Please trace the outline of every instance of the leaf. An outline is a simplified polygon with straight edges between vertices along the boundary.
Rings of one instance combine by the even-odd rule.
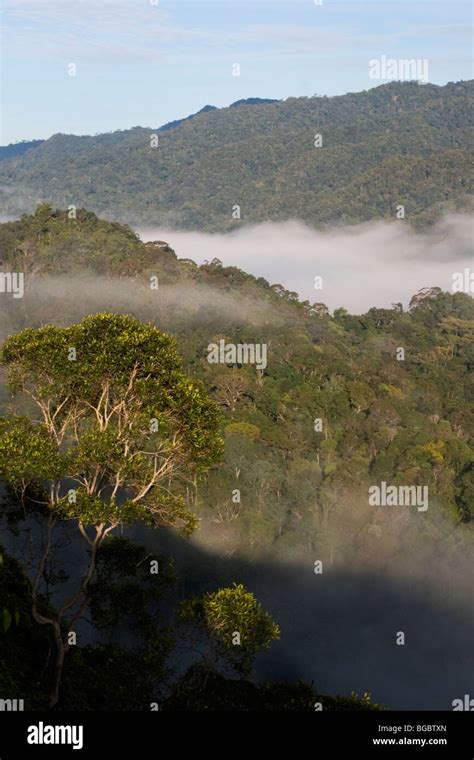
[[[19,624],[20,618],[20,614],[18,610],[15,610],[14,615],[15,625],[18,626]]]
[[[8,633],[7,632],[10,627],[12,621],[12,617],[10,613],[7,609],[3,609],[3,629],[4,633]]]

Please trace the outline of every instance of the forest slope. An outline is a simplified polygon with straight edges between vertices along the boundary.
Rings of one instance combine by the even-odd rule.
[[[303,97],[265,103],[250,103],[222,109],[208,109],[163,130],[141,127],[94,136],[55,135],[21,156],[0,163],[0,212],[3,216],[32,211],[40,199],[61,206],[83,206],[114,220],[173,228],[225,231],[242,224],[298,218],[313,226],[355,223],[372,219],[394,219],[398,204],[404,205],[407,220],[416,226],[428,225],[444,212],[471,208],[468,166],[471,160],[469,131],[472,117],[473,81],[465,81],[442,86],[405,82],[382,85],[371,90],[334,97]],[[240,205],[241,221],[234,219],[232,209]],[[322,135],[322,147],[315,147],[316,134]],[[150,145],[153,134],[159,137],[157,148]]]
[[[78,321],[84,314],[104,311],[129,313],[176,335],[189,374],[201,378],[221,409],[226,448],[224,460],[195,491],[195,507],[230,552],[238,545],[250,552],[298,547],[332,557],[391,555],[421,537],[446,534],[446,520],[453,530],[444,548],[455,550],[457,529],[471,531],[474,500],[474,300],[468,293],[444,293],[437,287],[428,287],[414,298],[407,312],[398,303],[389,309],[373,308],[363,315],[352,315],[340,307],[331,316],[324,305],[299,300],[297,294],[214,260],[199,267],[190,260],[180,260],[165,242],[143,244],[130,228],[98,219],[93,213],[80,209],[77,220],[69,220],[66,212],[40,206],[34,216],[0,226],[0,244],[5,268],[27,273],[25,299],[1,298],[1,337],[27,326]],[[375,509],[368,504],[368,488],[381,482],[429,487],[430,506],[426,514],[410,507],[398,511]],[[221,340],[235,344],[266,344],[268,351],[267,366],[210,364],[208,346]],[[159,277],[159,290],[150,289],[150,277]],[[399,347],[404,347],[404,359],[399,361]],[[241,501],[231,501],[236,488]]]

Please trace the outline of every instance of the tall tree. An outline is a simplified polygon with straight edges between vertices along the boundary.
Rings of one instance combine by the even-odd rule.
[[[57,650],[49,705],[56,705],[70,632],[87,607],[88,591],[95,573],[98,552],[107,535],[121,523],[141,520],[152,526],[173,525],[190,534],[197,522],[189,507],[187,485],[221,458],[218,411],[199,382],[192,381],[183,371],[175,340],[155,327],[125,315],[95,314],[70,327],[45,326],[39,329],[27,329],[7,339],[2,350],[2,362],[7,366],[11,391],[30,400],[31,416],[13,416],[0,423],[0,475],[26,500],[35,488],[35,503],[48,512],[48,530],[32,587],[32,610],[35,621],[52,628]],[[62,603],[57,615],[51,616],[40,603],[41,590],[52,546],[52,532],[57,520],[73,520],[89,548],[89,560],[79,589]]]

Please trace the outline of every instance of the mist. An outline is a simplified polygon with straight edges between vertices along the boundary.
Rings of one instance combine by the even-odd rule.
[[[133,534],[153,552],[168,552],[175,558],[180,584],[180,596],[190,596],[236,582],[244,583],[281,626],[281,639],[257,659],[256,678],[267,681],[311,681],[319,692],[333,695],[370,692],[372,699],[392,710],[452,710],[452,700],[472,692],[474,617],[472,606],[473,564],[473,541],[456,530],[457,552],[453,554],[449,547],[454,528],[444,525],[444,535],[418,537],[405,543],[405,550],[395,559],[387,551],[371,556],[374,546],[365,537],[358,561],[345,560],[334,564],[325,563],[323,575],[314,575],[313,556],[303,551],[296,557],[284,559],[273,551],[251,561],[237,553],[227,559],[217,553],[203,528],[187,542],[168,529],[156,532],[140,528],[133,529]],[[405,646],[396,646],[396,633],[405,632]],[[335,533],[343,528],[340,516],[334,526]]]
[[[406,308],[411,297],[423,287],[436,286],[451,292],[453,274],[474,265],[472,244],[474,229],[473,216],[464,214],[452,214],[446,216],[428,231],[415,233],[406,220],[361,224],[324,231],[317,231],[298,221],[277,223],[269,222],[253,226],[247,226],[228,234],[213,234],[177,231],[160,228],[136,228],[142,240],[166,240],[180,258],[191,258],[199,264],[217,257],[227,266],[236,266],[253,275],[264,277],[272,284],[278,283],[312,302],[323,302],[332,310],[341,306],[356,314],[364,313],[373,306],[390,308],[391,304],[401,302]],[[322,289],[314,289],[315,277],[322,277]]]
[[[282,639],[258,659],[257,676],[264,680],[313,681],[319,692],[331,694],[369,691],[374,699],[392,710],[450,710],[453,699],[472,692],[474,617],[472,590],[474,583],[474,534],[470,526],[455,524],[436,501],[424,516],[408,508],[388,509],[370,508],[362,488],[359,492],[341,490],[338,502],[332,509],[326,527],[320,526],[314,551],[301,546],[281,551],[277,539],[270,550],[249,556],[248,548],[234,541],[232,535],[222,536],[209,521],[186,543],[167,531],[158,534],[139,530],[140,539],[154,551],[170,549],[182,577],[187,579],[186,595],[234,582],[245,583],[282,627]],[[396,646],[397,632],[405,633],[405,646]],[[314,573],[314,560],[323,561],[323,573]]]
[[[228,324],[239,323],[256,325],[275,324],[284,321],[280,313],[267,302],[233,295],[202,284],[185,283],[160,286],[158,290],[152,291],[147,280],[115,278],[79,273],[73,277],[65,275],[57,276],[48,275],[31,279],[25,278],[25,291],[23,299],[14,299],[9,293],[0,298],[0,342],[9,335],[27,326],[37,327],[49,323],[65,326],[78,321],[89,314],[101,312],[128,313],[139,319],[156,323],[161,329],[175,331],[177,319],[183,327],[187,325],[191,330],[196,319],[202,325],[208,324],[211,335],[220,319]]]
[[[451,709],[452,700],[473,692],[472,675],[474,671],[472,589],[474,582],[474,535],[471,527],[456,525],[433,504],[427,518],[408,509],[388,510],[372,509],[360,493],[340,493],[316,554],[301,548],[281,552],[277,542],[264,554],[255,556],[229,531],[223,533],[207,518],[190,541],[179,538],[173,531],[151,531],[137,525],[125,530],[154,551],[168,552],[176,558],[180,581],[178,594],[187,596],[234,582],[244,582],[281,626],[282,639],[258,659],[257,677],[267,680],[313,681],[317,689],[328,694],[371,691],[373,699],[392,709]],[[379,223],[321,233],[296,222],[261,225],[224,236],[142,229],[143,239],[165,239],[180,257],[200,261],[216,258],[294,290],[311,301],[323,301],[332,309],[342,305],[355,313],[401,301],[405,304],[423,286],[436,285],[451,291],[452,273],[472,265],[471,245],[472,219],[467,216],[449,216],[429,232],[415,234],[402,223]],[[0,299],[0,340],[26,326],[74,323],[87,314],[108,311],[131,314],[171,332],[209,325],[211,335],[220,319],[262,326],[283,318],[271,304],[195,284],[163,285],[155,293],[140,279],[112,279],[84,274],[75,276],[45,276],[32,279],[22,300]],[[319,577],[313,572],[314,560],[324,561],[324,573]],[[407,645],[398,647],[395,642],[397,631],[404,631]],[[323,276],[323,291],[314,291],[313,282],[316,275]],[[0,384],[0,404],[9,404],[9,395]],[[68,545],[68,559],[76,556]]]

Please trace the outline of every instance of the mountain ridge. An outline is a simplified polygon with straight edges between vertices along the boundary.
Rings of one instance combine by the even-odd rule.
[[[134,224],[209,231],[230,231],[242,224],[298,218],[315,228],[395,217],[398,205],[404,206],[406,220],[417,228],[429,225],[445,212],[472,209],[470,180],[465,171],[471,160],[470,125],[474,95],[473,80],[438,86],[406,82],[384,84],[371,90],[332,97],[292,98],[282,101],[206,110],[165,131],[141,127],[90,137],[57,134],[24,155],[0,164],[0,214],[13,215],[32,211],[38,202],[86,207],[107,218]],[[159,132],[158,148],[152,148],[151,137]],[[314,142],[319,133],[323,144],[319,149]]]
[[[4,146],[0,146],[0,161],[9,159],[22,155],[28,150],[38,147],[46,141],[46,139],[35,139],[31,140],[24,140],[8,144]],[[213,111],[220,110],[218,107],[207,104],[199,110],[185,117],[168,122],[157,128],[156,131],[167,131],[175,128],[184,122],[192,119],[201,114]],[[249,98],[237,100],[227,106],[229,108],[234,108],[243,105],[258,105],[277,102],[276,99],[249,97]],[[124,130],[116,130],[106,133],[100,133],[94,136],[99,137],[106,134],[115,134],[118,132],[127,132],[133,129],[147,129],[142,127],[134,127]],[[95,135],[79,135],[63,133],[58,132],[51,135],[49,139],[57,135],[64,135],[70,137],[92,137]]]

